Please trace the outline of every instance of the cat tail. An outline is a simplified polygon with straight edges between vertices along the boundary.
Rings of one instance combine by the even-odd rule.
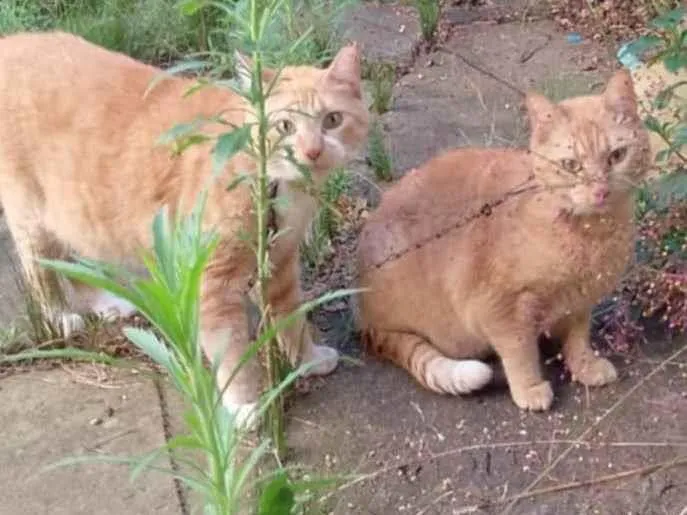
[[[405,369],[424,387],[435,392],[455,395],[468,393],[481,388],[491,381],[493,374],[491,367],[478,360],[456,360],[447,358],[422,337],[414,334],[373,329],[363,329],[361,336],[363,344],[369,354],[388,360]]]

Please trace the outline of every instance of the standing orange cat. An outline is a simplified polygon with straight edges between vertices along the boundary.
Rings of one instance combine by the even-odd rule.
[[[95,312],[128,315],[133,307],[100,291],[58,277],[37,265],[36,258],[67,258],[73,253],[93,259],[127,263],[136,260],[141,249],[149,246],[152,218],[163,205],[188,213],[213,172],[209,145],[194,146],[177,156],[155,143],[160,135],[176,124],[223,112],[229,122],[241,126],[250,114],[244,99],[225,89],[205,88],[183,100],[182,95],[193,83],[190,79],[169,78],[143,97],[150,82],[161,70],[98,47],[67,33],[19,34],[0,39],[0,197],[28,282],[40,292],[47,315],[72,323],[81,320],[75,313]],[[328,68],[286,67],[266,107],[275,126],[268,136],[273,142],[280,138],[294,149],[295,158],[312,170],[315,182],[321,182],[329,170],[350,161],[366,138],[369,115],[361,97],[359,54],[356,45],[343,48]],[[256,169],[247,154],[238,154],[209,188],[204,224],[218,231],[222,240],[204,275],[201,303],[201,344],[210,358],[229,343],[217,379],[222,387],[248,344],[248,321],[243,302],[255,264],[253,254],[239,234],[253,228],[252,204],[247,187],[225,188],[238,173]],[[277,196],[287,201],[277,203],[275,218],[278,229],[290,229],[276,240],[270,253],[274,267],[269,300],[276,315],[291,313],[300,303],[298,246],[316,209],[315,201],[298,187],[300,171],[281,153],[274,156],[268,166],[268,174],[277,185]],[[334,349],[313,344],[306,320],[301,318],[279,337],[291,360],[318,360],[311,373],[324,374],[334,370],[339,356]],[[241,423],[253,423],[261,375],[257,361],[248,363],[224,393],[223,401]],[[269,69],[263,78],[266,82],[275,77]],[[245,64],[238,76],[246,78]]]
[[[609,361],[595,355],[589,344],[590,315],[594,304],[615,287],[633,251],[633,186],[644,177],[649,165],[648,136],[637,114],[636,99],[628,72],[620,71],[611,78],[603,95],[576,97],[556,104],[537,94],[528,95],[527,104],[532,132],[529,151],[506,149],[464,149],[449,151],[410,173],[384,194],[380,207],[373,213],[363,230],[359,245],[360,286],[369,290],[361,294],[358,315],[364,341],[371,352],[387,358],[409,371],[422,385],[436,392],[458,394],[479,389],[491,380],[492,368],[477,359],[494,350],[501,359],[514,402],[522,409],[545,410],[551,406],[554,393],[540,371],[538,337],[545,332],[562,339],[564,358],[575,379],[586,385],[602,385],[617,379],[616,369]]]

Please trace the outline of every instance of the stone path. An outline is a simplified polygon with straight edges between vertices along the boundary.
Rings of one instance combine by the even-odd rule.
[[[418,388],[401,369],[366,359],[363,366],[344,365],[331,377],[313,382],[311,393],[297,395],[290,410],[289,433],[293,461],[324,473],[365,473],[371,477],[341,490],[329,500],[325,513],[386,515],[391,513],[432,514],[501,513],[508,501],[541,476],[534,489],[598,480],[687,456],[687,352],[656,368],[686,343],[659,341],[637,348],[629,355],[612,357],[621,370],[621,380],[609,388],[586,390],[570,383],[554,359],[545,369],[555,384],[556,400],[551,413],[522,414],[511,402],[502,380],[480,395],[458,399],[434,395]],[[526,136],[517,89],[537,88],[556,98],[593,91],[608,74],[608,55],[590,41],[573,47],[541,14],[536,2],[496,0],[487,8],[450,7],[444,16],[454,23],[452,34],[435,52],[415,58],[413,50],[419,26],[410,9],[388,4],[363,7],[351,15],[349,36],[363,43],[367,58],[395,61],[409,69],[395,86],[393,109],[382,117],[392,151],[397,176],[446,147],[469,145],[511,145],[524,143]],[[53,470],[37,476],[39,469],[62,458],[87,452],[135,453],[148,451],[164,441],[162,411],[156,387],[143,377],[91,366],[16,374],[0,381],[3,442],[0,446],[0,515],[29,514],[152,514],[183,513],[173,483],[163,476],[149,475],[132,486],[125,467],[100,464]],[[680,514],[687,505],[686,468],[670,467],[617,480],[524,498],[510,512],[520,514]],[[356,355],[357,347],[346,332],[347,312],[316,315],[327,342]],[[18,296],[11,291],[14,280],[8,259],[0,258],[1,315],[5,322],[18,312]],[[165,418],[179,431],[180,406],[173,393],[165,389]],[[0,229],[0,245],[11,254],[6,233]],[[489,76],[489,71],[510,84],[511,88]]]
[[[158,393],[152,382],[122,371],[90,365],[12,375],[0,381],[2,436],[0,447],[0,515],[81,515],[150,514],[169,515],[181,513],[173,482],[163,475],[147,474],[133,485],[130,480],[127,466],[98,463],[63,467],[46,471],[41,470],[66,458],[88,455],[136,455],[151,451],[165,443]]]

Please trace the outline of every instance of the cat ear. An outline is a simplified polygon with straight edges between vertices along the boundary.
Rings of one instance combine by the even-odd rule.
[[[631,76],[628,70],[623,69],[616,72],[610,79],[603,94],[604,105],[614,114],[616,123],[622,123],[628,120],[637,118],[637,100]]]
[[[558,109],[556,105],[543,95],[535,92],[528,92],[525,101],[530,123],[530,130],[550,124],[553,120],[556,114]]]
[[[247,56],[235,49],[234,54],[235,68],[236,78],[241,88],[246,91],[250,91],[252,80],[252,75],[253,61]],[[263,68],[262,77],[264,83],[268,83],[275,78],[275,73],[272,69]]]
[[[355,43],[344,47],[339,51],[326,71],[325,77],[325,81],[341,84],[347,86],[356,98],[361,98],[361,76],[360,53],[358,45]]]

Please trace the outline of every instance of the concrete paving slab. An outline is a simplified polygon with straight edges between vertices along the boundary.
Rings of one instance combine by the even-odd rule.
[[[644,378],[670,353],[680,346],[675,342],[660,349],[648,348],[633,357],[615,359],[621,370],[621,380],[613,386],[588,390],[561,378],[562,368],[555,363],[546,367],[547,376],[555,383],[556,400],[551,412],[541,414],[523,413],[513,404],[503,382],[479,394],[459,398],[434,394],[418,387],[404,370],[371,359],[362,367],[345,366],[309,394],[295,399],[290,413],[289,435],[295,462],[324,474],[371,474],[370,478],[337,493],[326,508],[335,515],[404,513],[440,515],[469,513],[500,514],[506,505],[479,506],[518,494],[572,444],[573,450],[543,478],[538,488],[594,480],[687,456],[687,353],[646,382]],[[632,475],[623,480],[594,484],[525,499],[515,506],[511,514],[678,514],[687,504],[685,466]],[[630,395],[625,402],[609,411],[624,395]],[[627,393],[641,382],[634,394]],[[589,443],[573,444],[578,438]]]
[[[413,48],[419,36],[419,25],[415,10],[406,6],[363,3],[350,10],[346,15],[341,26],[347,39],[358,42],[362,49],[364,57],[371,61],[387,61],[402,64],[409,64],[412,60]]]
[[[476,24],[459,28],[441,49],[429,55],[419,57],[410,71],[395,85],[393,110],[381,117],[390,139],[396,176],[402,174],[445,149],[464,146],[511,146],[526,144],[527,129],[522,110],[522,94],[487,75],[492,73],[518,90],[555,88],[551,95],[564,96],[589,92],[605,80],[603,65],[604,51],[588,42],[573,46],[567,43],[551,21],[540,21],[524,25],[519,23],[495,25]]]
[[[88,454],[109,455],[133,455],[148,452],[163,444],[164,440],[157,391],[152,383],[128,372],[91,366],[77,366],[68,370],[34,371],[9,376],[0,382],[0,417],[3,437],[0,443],[0,515],[169,515],[182,513],[172,480],[159,474],[146,473],[133,484],[129,480],[129,470],[127,466],[95,463],[60,468],[39,474],[42,468],[66,458]]]

